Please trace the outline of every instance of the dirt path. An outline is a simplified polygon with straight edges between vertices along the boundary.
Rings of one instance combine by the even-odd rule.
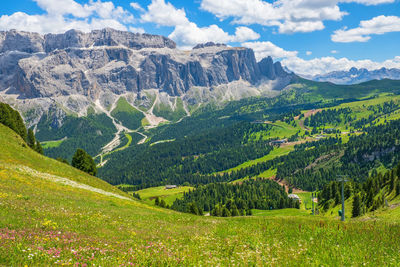
[[[289,187],[291,186],[287,183],[288,182],[284,180],[280,180],[275,177],[277,176],[273,176],[265,179],[275,180],[273,181],[275,181],[282,186],[285,186],[285,189],[288,194]],[[302,189],[292,187],[293,193],[305,193],[308,191],[300,190]]]
[[[322,109],[312,109],[314,110],[310,110],[305,113],[304,114],[304,119],[305,119],[322,111]],[[304,120],[300,120],[299,117],[301,116],[297,116],[293,118],[299,122],[299,126],[303,129],[308,130],[306,131],[310,131],[310,129],[304,125]]]
[[[114,138],[107,144],[103,147],[101,153],[97,156],[101,156],[112,151],[115,148],[119,146],[121,142],[120,138],[120,134],[123,132],[133,132],[133,130],[131,130],[124,126],[118,122],[117,122],[115,118],[111,116],[111,112],[102,107],[99,100],[96,100],[95,104],[97,108],[106,114],[112,121],[117,130],[118,131],[114,134]],[[115,107],[117,103],[117,101],[115,101],[110,109],[112,111]]]
[[[110,196],[118,198],[132,201],[130,198],[119,195],[115,193],[105,191],[101,189],[97,188],[81,183],[71,180],[67,178],[54,175],[37,171],[26,166],[20,165],[1,164],[1,167],[7,169],[14,171],[21,172],[25,174],[57,183],[89,191],[98,193],[106,196]]]

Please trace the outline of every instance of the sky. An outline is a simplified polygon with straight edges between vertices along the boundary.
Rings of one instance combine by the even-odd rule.
[[[43,33],[62,33],[72,28],[86,32],[107,27],[134,32],[165,35],[175,41],[179,49],[187,50],[199,43],[210,42],[223,43],[233,46],[242,46],[254,49],[257,60],[270,56],[279,61],[288,69],[298,74],[308,77],[340,70],[347,70],[352,67],[372,69],[383,68],[400,68],[400,0],[193,0],[78,0],[15,0],[2,2],[0,12],[0,31],[13,29]]]

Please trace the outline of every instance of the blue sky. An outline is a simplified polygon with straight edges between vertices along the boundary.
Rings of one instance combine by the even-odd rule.
[[[400,55],[399,51],[400,35],[400,0],[232,0],[138,0],[134,1],[112,0],[16,0],[3,2],[0,14],[0,30],[14,29],[44,33],[60,33],[72,28],[84,31],[107,27],[130,31],[164,35],[174,40],[180,49],[189,49],[197,43],[210,41],[226,43],[232,46],[244,46],[254,49],[258,60],[269,55],[280,61],[288,68],[305,76],[319,74],[337,70],[346,70],[353,66],[360,68],[376,69],[383,67],[393,67],[400,68]]]

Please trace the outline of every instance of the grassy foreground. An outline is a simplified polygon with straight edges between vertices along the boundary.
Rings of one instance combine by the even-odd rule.
[[[302,216],[293,216],[288,212],[286,216],[227,218],[201,217],[158,208],[132,199],[115,188],[96,178],[88,176],[59,162],[43,157],[23,146],[23,142],[10,129],[0,126],[0,265],[9,266],[66,265],[85,266],[90,265],[113,266],[186,265],[184,266],[231,265],[329,265],[333,266],[366,264],[371,266],[396,265],[400,262],[400,230],[399,219],[368,221],[353,220],[343,223],[330,218]]]

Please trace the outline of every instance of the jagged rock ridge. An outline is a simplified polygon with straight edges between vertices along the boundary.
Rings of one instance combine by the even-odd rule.
[[[327,82],[331,82],[337,84],[355,84],[364,82],[372,80],[378,80],[385,79],[400,80],[400,69],[391,68],[393,69],[382,68],[375,70],[368,70],[364,68],[358,69],[353,67],[347,71],[339,71],[331,72],[327,74],[314,76],[312,79],[316,81]]]
[[[42,35],[35,33],[12,31],[0,32],[0,98],[9,99],[7,95],[16,95],[18,99],[33,100],[43,106],[43,102],[65,107],[82,115],[81,109],[98,100],[104,104],[114,101],[118,95],[131,94],[142,97],[142,91],[155,90],[173,97],[183,97],[191,103],[217,98],[203,96],[213,95],[213,90],[219,86],[224,85],[224,90],[230,90],[229,84],[235,82],[233,98],[261,94],[266,90],[279,90],[288,85],[294,75],[284,71],[279,62],[274,63],[270,56],[257,63],[253,50],[246,48],[229,47],[225,45],[212,43],[200,44],[190,51],[178,50],[174,41],[162,36],[127,32],[110,29],[103,29],[87,33],[71,30],[63,34],[50,34]],[[202,88],[202,100],[194,99],[193,88]],[[253,89],[261,85],[261,89]]]

